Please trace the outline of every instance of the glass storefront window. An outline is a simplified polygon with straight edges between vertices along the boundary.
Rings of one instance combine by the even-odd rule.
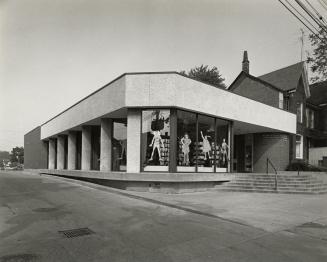
[[[112,151],[112,170],[115,171],[126,171],[127,150],[127,119],[122,119],[118,120],[113,121],[113,132]]]
[[[196,160],[196,114],[188,112],[182,111],[177,111],[177,172],[195,172]]]
[[[168,171],[169,159],[170,128],[170,110],[162,109],[156,109],[154,110],[146,110],[142,111],[142,135],[141,139],[142,143],[141,147],[142,161],[143,171],[154,171],[163,172]]]
[[[197,154],[196,156],[197,160],[198,172],[214,172],[215,150],[215,119],[207,116],[199,115],[198,118],[198,135]]]
[[[216,172],[227,172],[228,162],[230,161],[229,156],[230,150],[228,138],[228,130],[229,126],[228,121],[223,120],[219,119],[216,119],[216,148],[215,152],[216,156],[215,158],[216,164]]]

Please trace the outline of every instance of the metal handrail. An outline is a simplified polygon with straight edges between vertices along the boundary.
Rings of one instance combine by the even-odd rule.
[[[270,159],[268,158],[267,157],[266,169],[266,173],[268,176],[269,167],[269,163],[274,170],[275,174],[275,188],[276,192],[278,189],[278,185],[277,174],[277,170]]]

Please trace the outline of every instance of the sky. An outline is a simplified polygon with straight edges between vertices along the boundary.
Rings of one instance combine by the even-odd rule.
[[[10,150],[16,146],[23,146],[24,134],[31,130],[125,72],[160,71],[175,71],[186,70],[202,64],[217,67],[229,85],[240,72],[243,51],[247,49],[250,62],[250,74],[257,76],[299,62],[301,57],[300,28],[304,27],[276,0],[119,0],[0,0],[0,150]],[[306,40],[305,49],[310,50],[310,45]]]

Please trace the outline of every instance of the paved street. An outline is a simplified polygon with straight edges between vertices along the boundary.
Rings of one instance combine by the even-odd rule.
[[[314,199],[317,204],[305,212],[302,219],[297,220],[295,224],[283,222],[281,227],[267,227],[265,223],[247,223],[251,218],[244,208],[238,213],[219,218],[219,214],[230,214],[233,206],[238,205],[245,199],[251,200],[250,194],[232,194],[228,202],[226,198],[210,199],[210,192],[197,196],[207,196],[207,207],[201,209],[200,202],[196,202],[197,194],[189,194],[181,196],[175,196],[177,200],[173,202],[174,196],[154,194],[152,198],[195,209],[196,204],[204,214],[196,213],[118,194],[114,190],[108,191],[58,178],[13,172],[0,172],[0,261],[151,261],[303,261],[327,261],[327,218],[325,209],[320,215],[317,211],[325,204],[326,195],[306,200],[299,198],[298,206],[305,205]],[[288,219],[286,204],[296,203],[296,195],[278,195],[279,201],[271,201],[275,209],[284,210]],[[94,233],[77,237],[67,238],[60,231],[79,228],[88,228]],[[257,207],[258,222],[267,219]],[[219,212],[219,206],[215,201],[223,201],[224,212]],[[255,209],[249,201],[248,206],[255,218]],[[213,217],[204,213],[209,210],[211,205]],[[279,211],[280,221],[284,221],[282,213]],[[138,194],[143,197],[152,197],[148,194]],[[265,193],[256,197],[266,198]],[[302,217],[301,208],[297,215]],[[308,216],[313,212],[315,216]]]

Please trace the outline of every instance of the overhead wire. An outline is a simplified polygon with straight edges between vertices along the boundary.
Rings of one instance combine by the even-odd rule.
[[[301,12],[299,12],[288,0],[284,0],[289,4],[287,5],[291,6],[294,11],[298,13],[298,15],[299,15],[308,23],[318,32],[320,31],[305,17]]]
[[[326,23],[325,19],[317,10],[308,0],[305,0],[307,3],[316,14],[320,20],[321,21],[326,25]]]
[[[295,0],[302,9],[314,20],[321,29],[327,33],[327,29],[326,26],[322,25],[320,20],[316,18],[314,14],[309,10],[306,7],[300,0]]]
[[[327,4],[321,0],[318,0],[318,1],[323,8],[327,11]]]
[[[278,0],[292,15],[293,13],[293,17],[294,16],[309,30],[318,38],[322,41],[323,41],[320,37],[318,33],[313,31],[313,29],[311,28],[298,17],[289,7],[280,0]]]

